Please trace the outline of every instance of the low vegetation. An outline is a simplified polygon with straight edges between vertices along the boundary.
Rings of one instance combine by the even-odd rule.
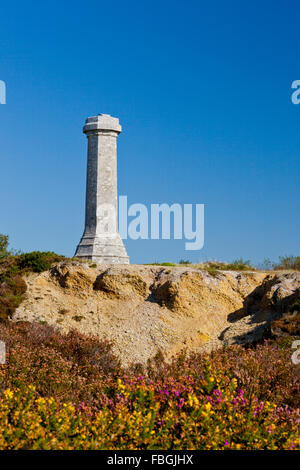
[[[0,236],[0,320],[0,340],[6,344],[6,363],[0,366],[0,449],[292,449],[300,449],[300,366],[291,361],[292,341],[299,338],[299,315],[295,317],[295,329],[285,324],[284,318],[274,328],[280,328],[285,334],[252,347],[232,346],[208,354],[181,353],[167,363],[160,352],[148,365],[135,364],[126,369],[122,368],[111,343],[83,335],[73,330],[65,336],[46,324],[7,321],[21,301],[26,291],[25,275],[29,272],[42,272],[64,258],[51,252],[15,253],[8,250],[8,236]],[[240,259],[230,263],[212,262],[194,266],[209,270],[212,274],[224,269],[253,269],[249,261]],[[294,261],[282,259],[275,269],[297,269],[297,256]],[[300,307],[299,298],[295,298],[291,313],[299,313]],[[153,263],[162,266],[179,266],[174,263]],[[181,266],[189,265],[189,261],[181,260]]]
[[[0,365],[0,449],[300,449],[299,429],[300,381],[299,367],[291,362],[291,340],[286,338],[280,342],[267,341],[253,349],[245,349],[240,346],[234,346],[213,352],[209,355],[197,354],[187,355],[183,353],[167,363],[160,354],[145,366],[138,364],[126,370],[121,368],[119,361],[113,356],[111,344],[73,332],[63,336],[49,326],[22,322],[17,324],[0,324],[0,338],[7,343],[7,365]]]
[[[234,271],[253,271],[257,270],[270,271],[276,271],[285,270],[300,271],[300,256],[283,256],[279,258],[278,262],[273,262],[266,258],[257,268],[252,264],[250,260],[246,260],[242,258],[237,259],[230,262],[214,261],[207,261],[199,263],[192,263],[191,261],[182,259],[177,263],[167,262],[160,262],[149,263],[145,265],[164,266],[189,266],[193,268],[206,270],[212,273],[219,271],[229,270]]]
[[[231,270],[232,271],[240,271],[255,270],[255,269],[251,264],[249,260],[245,260],[241,258],[228,263],[215,261],[206,262],[197,266],[198,268],[213,271]]]
[[[152,263],[148,263],[144,265],[148,266],[146,265],[151,266],[163,266],[167,267],[169,266],[173,267],[177,265],[176,264],[171,262],[164,262],[158,263],[160,262],[156,262]]]
[[[8,236],[4,235],[0,235],[0,321],[11,317],[17,307],[19,306],[26,291],[26,284],[23,278],[26,273],[31,272],[39,273],[50,269],[52,264],[65,258],[52,252],[41,252],[37,251],[29,253],[16,253],[8,249]]]
[[[278,270],[295,270],[300,271],[300,256],[287,256],[285,257],[279,257],[279,263],[273,263],[273,269]]]

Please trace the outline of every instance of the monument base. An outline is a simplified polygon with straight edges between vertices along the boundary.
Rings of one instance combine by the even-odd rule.
[[[98,264],[129,264],[129,258],[120,235],[118,233],[110,236],[101,236],[86,234],[84,234],[76,250],[75,257],[79,258],[88,259]]]

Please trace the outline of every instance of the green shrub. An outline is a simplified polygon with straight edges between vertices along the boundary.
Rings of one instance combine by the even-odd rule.
[[[20,305],[27,288],[25,281],[22,279],[22,275],[26,272],[34,271],[38,273],[50,269],[52,264],[65,258],[52,252],[40,252],[24,253],[20,255],[12,255],[11,252],[2,253],[2,257],[0,254],[0,321],[4,321],[11,317],[15,310]],[[7,236],[4,241],[2,237],[2,246],[7,248],[8,238]]]
[[[8,235],[6,235],[0,234],[0,255],[7,254],[8,243],[9,238]]]
[[[216,261],[209,261],[197,266],[201,269],[204,269],[208,271],[228,270],[241,271],[248,270],[252,270],[254,269],[249,260],[245,260],[242,258],[233,261],[229,263]]]
[[[18,265],[21,270],[29,270],[38,273],[49,270],[52,264],[59,261],[63,259],[63,257],[52,252],[45,252],[33,251],[35,252],[25,253],[21,254],[18,259]]]
[[[243,258],[239,258],[228,264],[226,269],[231,270],[239,270],[237,271],[244,270],[249,270],[253,269],[250,260],[244,260]]]
[[[143,264],[147,266],[147,265],[152,266],[176,266],[176,264],[175,263],[167,262],[157,263],[159,262],[155,262],[153,263],[149,263]]]
[[[300,256],[291,256],[293,255],[289,256],[279,257],[279,264],[277,264],[274,268],[275,270],[288,269],[296,270],[300,271]]]

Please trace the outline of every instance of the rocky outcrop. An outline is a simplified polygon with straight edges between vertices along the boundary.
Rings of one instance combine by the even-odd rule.
[[[300,273],[296,272],[276,273],[268,274],[260,285],[246,298],[243,308],[238,312],[234,312],[227,318],[233,324],[225,330],[221,336],[221,339],[228,344],[240,343],[241,344],[258,341],[263,337],[283,336],[285,331],[289,334],[300,334],[299,329],[299,310],[294,309],[293,305],[300,294]]]
[[[286,274],[279,276],[278,275],[268,282],[269,288],[265,290],[265,294],[262,300],[261,308],[270,309],[276,313],[275,318],[270,322],[269,329],[270,336],[276,337],[287,336],[291,335],[300,336],[300,276],[296,273],[286,273]]]
[[[26,297],[13,316],[14,321],[24,320],[47,323],[58,326],[61,330],[66,332],[73,328],[85,333],[114,341],[114,349],[125,365],[134,362],[145,362],[160,349],[168,357],[185,347],[194,350],[209,350],[225,343],[243,343],[260,339],[268,326],[280,313],[280,309],[286,308],[292,298],[296,297],[300,279],[299,274],[268,274],[260,272],[241,272],[227,271],[210,273],[189,267],[171,267],[128,265],[95,265],[73,261],[57,263],[50,271],[39,274],[31,274],[26,278],[27,288]]]
[[[275,312],[281,313],[287,312],[292,304],[293,304],[296,298],[300,293],[300,273],[291,272],[289,273],[282,273],[266,277],[262,285],[263,294],[259,308],[265,310],[271,310]]]

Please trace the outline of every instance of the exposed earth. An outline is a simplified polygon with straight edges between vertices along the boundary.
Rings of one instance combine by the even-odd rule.
[[[269,331],[282,331],[276,322],[287,322],[296,315],[299,322],[299,312],[290,310],[300,293],[300,272],[223,271],[211,272],[190,267],[170,267],[131,265],[95,265],[73,261],[64,261],[55,265],[48,271],[38,274],[28,274],[25,279],[27,284],[27,291],[24,299],[13,315],[13,321],[45,322],[58,328],[64,332],[74,328],[85,334],[113,340],[114,350],[124,365],[136,362],[144,363],[160,349],[168,358],[182,349],[209,351],[224,344],[245,343],[260,341]]]

